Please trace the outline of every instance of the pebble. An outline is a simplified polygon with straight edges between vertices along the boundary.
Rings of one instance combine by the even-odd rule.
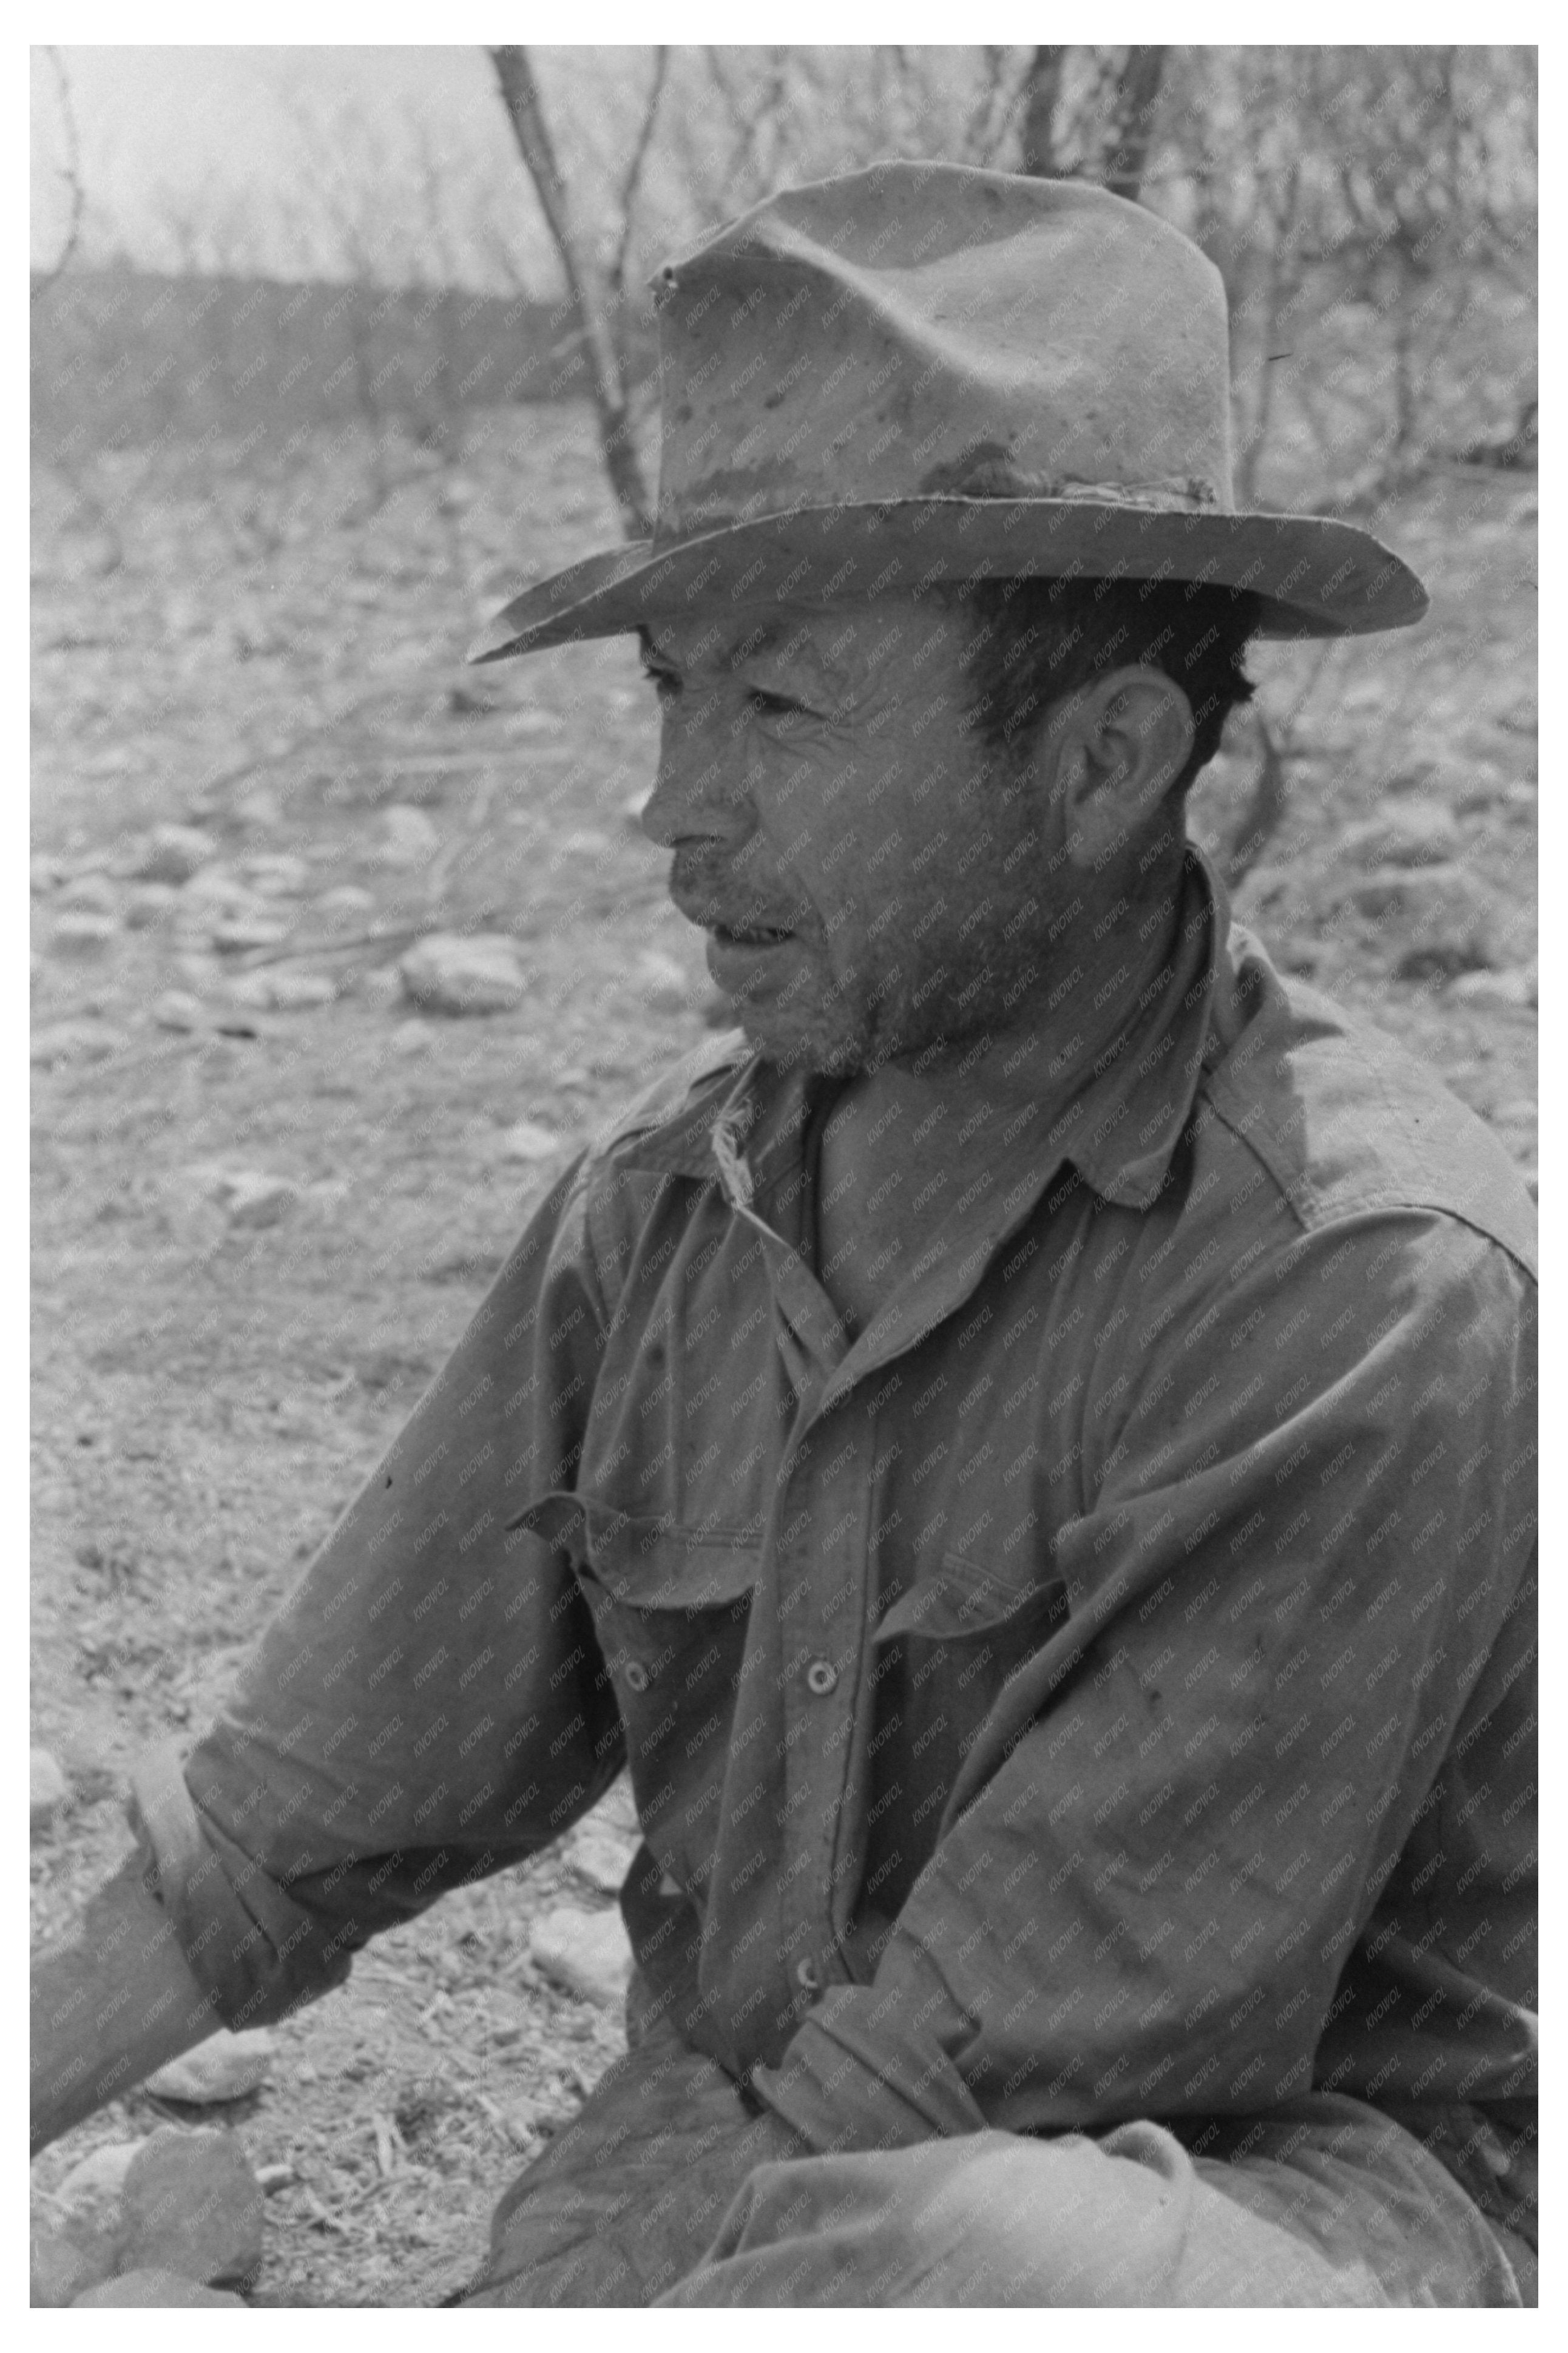
[[[90,872],[80,875],[65,884],[56,895],[55,903],[58,910],[110,915],[114,914],[118,907],[119,894],[113,883],[104,874]]]
[[[432,820],[424,810],[412,806],[394,804],[383,811],[384,838],[374,852],[375,861],[384,867],[400,870],[413,870],[428,865],[439,847],[439,835]]]
[[[186,990],[170,989],[163,992],[154,999],[151,1008],[151,1017],[156,1027],[176,1033],[186,1034],[197,1031],[208,1026],[209,1017],[199,997]]]
[[[1391,803],[1378,817],[1349,827],[1339,839],[1338,850],[1345,860],[1365,869],[1385,866],[1417,868],[1443,865],[1462,854],[1464,837],[1453,817],[1440,802],[1406,801]]]
[[[33,896],[49,896],[66,882],[68,871],[62,860],[47,854],[38,853],[30,858],[29,868],[30,892]]]
[[[389,1041],[392,1050],[401,1055],[428,1051],[436,1042],[436,1034],[429,1022],[415,1017],[398,1024],[392,1033]]]
[[[639,1842],[637,1838],[618,1838],[595,1823],[584,1823],[574,1833],[565,1856],[572,1868],[585,1877],[596,1888],[606,1894],[618,1895]]]
[[[197,2105],[211,2105],[240,2098],[262,2087],[270,2078],[276,2050],[276,2037],[266,2028],[237,2032],[221,2031],[176,2057],[146,2079],[144,2088],[163,2097]]]
[[[89,2232],[79,2234],[35,2223],[29,2232],[30,2305],[37,2308],[65,2308],[110,2273],[115,2261],[112,2238]]]
[[[156,827],[131,868],[132,875],[137,881],[179,884],[186,882],[215,858],[216,846],[210,835],[197,828],[174,824],[163,824]]]
[[[321,894],[312,902],[318,913],[330,918],[360,916],[374,912],[377,902],[374,893],[362,886],[351,884],[337,885]]]
[[[85,1019],[56,1021],[34,1032],[30,1043],[30,1062],[34,1067],[49,1068],[67,1063],[94,1063],[109,1058],[123,1042],[122,1033],[109,1024]]]
[[[624,2001],[632,1965],[631,1948],[618,1911],[588,1912],[560,1906],[543,1914],[534,1922],[530,1937],[530,1955],[536,1966],[575,1995],[601,2008],[611,2009]]]
[[[281,823],[282,810],[276,795],[268,787],[255,787],[235,805],[233,815],[247,830],[263,831]]]
[[[523,1120],[508,1128],[500,1138],[500,1151],[502,1158],[509,1161],[532,1163],[549,1159],[562,1148],[563,1139],[556,1132],[531,1121]]]
[[[62,914],[55,923],[50,937],[50,945],[56,954],[75,958],[96,958],[106,954],[113,944],[119,934],[119,924],[110,915],[85,913]]]
[[[160,883],[146,883],[137,887],[128,897],[124,911],[126,927],[135,930],[155,929],[171,917],[178,904],[179,895],[174,886]]]
[[[212,945],[219,954],[229,955],[281,945],[287,935],[287,926],[271,920],[259,917],[237,916],[214,923],[208,934]]]
[[[645,1006],[653,1011],[689,1011],[697,992],[683,967],[671,956],[658,949],[645,949],[637,957],[631,974],[631,986]]]
[[[126,2175],[121,2206],[127,2256],[137,2266],[171,2271],[211,2285],[231,2283],[254,2274],[261,2259],[264,2198],[236,2136],[226,2128],[164,2126],[144,2140]]]
[[[516,1008],[526,994],[527,983],[517,944],[508,934],[432,934],[416,943],[401,959],[398,968],[406,996],[426,1009],[454,1016],[486,1014]]]
[[[69,1800],[70,1787],[62,1768],[50,1752],[41,1747],[31,1747],[29,1754],[29,1829],[36,1831],[46,1827]]]
[[[1500,972],[1474,971],[1458,974],[1449,984],[1446,992],[1446,1000],[1482,1011],[1531,1009],[1538,1005],[1538,982],[1536,974],[1528,968],[1521,967]]]
[[[294,2184],[299,2178],[293,2165],[285,2161],[278,2161],[255,2167],[255,2178],[266,2195],[269,2196]]]
[[[61,2180],[53,2196],[63,2210],[94,2218],[117,2220],[127,2173],[143,2144],[139,2140],[104,2144],[81,2159]]]
[[[231,984],[229,993],[233,1002],[253,1009],[288,1011],[314,1009],[335,1002],[338,994],[335,981],[327,974],[294,970],[262,970],[242,976]]]
[[[140,2267],[103,2282],[73,2299],[73,2308],[177,2308],[194,2306],[221,2306],[245,2309],[243,2299],[228,2291],[211,2288],[167,2268]]]
[[[278,1224],[291,1211],[300,1198],[300,1188],[289,1180],[260,1172],[237,1174],[225,1182],[216,1196],[233,1228],[258,1230]]]
[[[253,855],[242,862],[241,872],[252,889],[264,897],[284,897],[299,895],[308,889],[311,879],[310,868],[307,860],[297,854],[276,852]]]

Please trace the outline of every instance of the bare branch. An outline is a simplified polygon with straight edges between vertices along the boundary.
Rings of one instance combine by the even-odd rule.
[[[639,539],[651,535],[651,508],[631,437],[630,420],[621,370],[610,328],[590,271],[577,252],[563,178],[543,113],[527,48],[520,45],[500,45],[489,50],[509,121],[560,256],[590,361],[602,453],[629,538]]]
[[[1019,170],[1026,174],[1050,177],[1061,169],[1054,133],[1066,53],[1064,45],[1037,46],[1024,85],[1026,95]]]
[[[70,262],[79,243],[85,206],[85,195],[81,174],[79,142],[68,79],[58,48],[47,45],[45,51],[50,61],[58,84],[66,145],[65,176],[70,193],[70,209],[65,243],[55,263],[32,290],[31,301],[36,303],[61,277]]]
[[[621,231],[609,274],[609,283],[613,298],[618,302],[624,295],[625,274],[633,232],[637,191],[668,69],[668,45],[656,47],[653,78],[629,164],[620,192]]]

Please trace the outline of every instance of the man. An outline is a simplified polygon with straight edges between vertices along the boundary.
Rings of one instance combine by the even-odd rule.
[[[1515,2304],[1533,2298],[1533,1693],[1530,1200],[1486,1133],[1387,1043],[1279,979],[1183,835],[1183,797],[1246,685],[1247,639],[1405,626],[1426,599],[1400,561],[1346,525],[1232,511],[1223,295],[1210,265],[1169,227],[1098,189],[894,164],[775,197],[663,275],[664,467],[654,543],[592,559],[509,606],[489,655],[636,628],[665,718],[658,781],[644,818],[745,1029],[661,1082],[556,1185],[444,1372],[264,1640],[227,1712],[180,1769],[143,1778],[141,1851],[43,1970],[35,2011],[37,2129],[46,2138],[215,2024],[257,2023],[340,1981],[368,1936],[558,1837],[628,1764],[645,1841],[622,1896],[637,1960],[632,2052],[499,2210],[479,2303]]]

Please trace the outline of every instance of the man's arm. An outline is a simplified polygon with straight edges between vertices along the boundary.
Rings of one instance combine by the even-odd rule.
[[[162,1905],[146,1887],[134,1860],[93,1895],[74,1935],[35,1957],[31,1971],[31,2150],[34,2154],[175,2055],[216,2031],[221,2021],[184,1960]]]

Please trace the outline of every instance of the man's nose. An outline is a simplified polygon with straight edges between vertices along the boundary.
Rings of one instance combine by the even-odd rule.
[[[745,786],[744,762],[739,747],[721,725],[684,721],[679,714],[665,714],[655,788],[640,812],[640,824],[650,839],[669,850],[698,841],[717,842],[732,849],[743,842],[753,829],[754,818]]]

